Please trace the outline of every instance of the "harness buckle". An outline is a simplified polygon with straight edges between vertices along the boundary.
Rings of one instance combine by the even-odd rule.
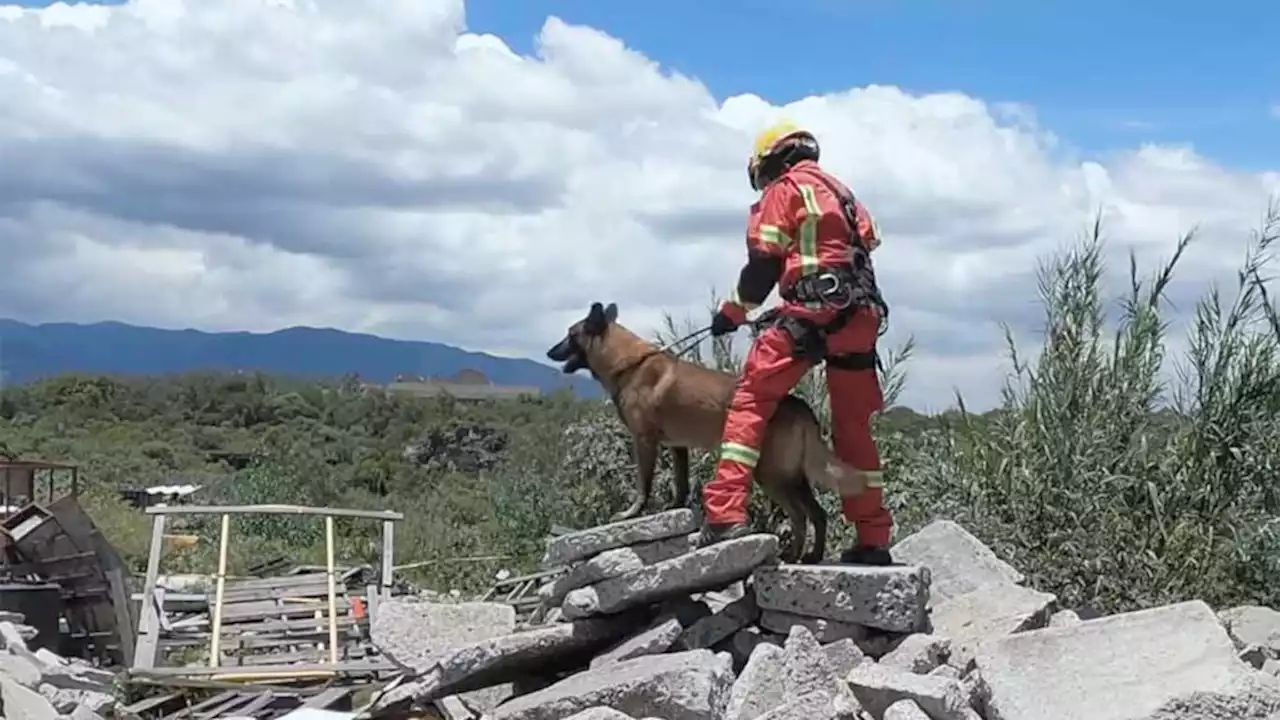
[[[853,303],[853,292],[840,273],[828,270],[814,276],[815,285],[814,290],[818,300],[838,311],[847,310]],[[822,287],[820,283],[826,283],[826,287]]]

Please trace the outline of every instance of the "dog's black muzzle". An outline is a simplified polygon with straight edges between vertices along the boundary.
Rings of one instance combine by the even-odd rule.
[[[546,354],[549,359],[555,362],[565,362],[574,354],[574,350],[572,339],[567,337],[560,342],[548,350]]]

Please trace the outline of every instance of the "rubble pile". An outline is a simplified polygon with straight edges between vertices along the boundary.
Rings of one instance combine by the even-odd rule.
[[[1280,613],[1264,608],[1235,608],[1218,615],[1200,601],[1087,620],[1059,607],[1055,596],[1026,587],[1023,576],[956,523],[939,520],[896,544],[894,567],[780,564],[776,537],[759,533],[698,550],[694,544],[695,518],[688,510],[675,510],[549,539],[543,566],[566,568],[540,589],[541,608],[522,625],[509,605],[488,602],[438,603],[407,597],[386,600],[373,620],[372,636],[384,654],[406,670],[408,679],[377,701],[382,710],[431,705],[447,720],[619,720],[649,718],[680,720],[1280,720]]]
[[[30,650],[26,642],[35,636],[35,630],[23,624],[25,619],[20,613],[0,612],[0,717],[27,720],[51,720],[64,717],[87,720],[109,716],[115,700],[112,694],[115,675],[81,660],[63,658],[44,648]]]

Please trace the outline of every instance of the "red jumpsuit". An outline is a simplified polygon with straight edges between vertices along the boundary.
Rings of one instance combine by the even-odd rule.
[[[800,161],[769,186],[751,210],[747,232],[748,264],[742,271],[735,296],[720,309],[741,324],[747,312],[762,303],[776,283],[782,295],[802,276],[849,263],[850,234],[841,203],[829,186],[844,187],[811,160]],[[761,333],[751,347],[735,389],[723,431],[715,477],[702,489],[707,523],[715,525],[746,522],[750,483],[765,429],[780,400],[789,393],[814,363],[795,354],[791,335],[773,325]],[[893,522],[879,482],[880,459],[870,426],[871,415],[883,408],[883,396],[876,371],[839,369],[828,363],[827,372],[835,454],[859,470],[871,471],[872,481],[862,495],[842,499],[842,515],[855,526],[861,546],[888,547]],[[828,356],[872,351],[878,336],[879,311],[863,306],[842,329],[828,337]],[[784,301],[781,312],[825,324],[837,314],[835,309]],[[870,250],[879,244],[878,231],[870,214],[855,200],[858,239]]]

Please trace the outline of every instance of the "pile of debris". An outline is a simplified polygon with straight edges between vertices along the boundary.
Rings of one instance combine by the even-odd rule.
[[[47,720],[67,716],[80,720],[92,720],[108,715],[114,704],[113,692],[114,674],[98,668],[83,660],[62,658],[46,648],[28,649],[27,641],[36,636],[36,629],[25,625],[23,615],[10,612],[0,612],[0,717],[28,720]]]
[[[661,718],[667,720],[1186,720],[1196,719],[1280,720],[1280,681],[1270,672],[1280,667],[1280,613],[1260,608],[1233,609],[1218,617],[1201,601],[1088,620],[1058,608],[1055,596],[1023,586],[1024,578],[959,525],[938,521],[895,545],[896,567],[779,565],[777,538],[760,533],[699,550],[694,545],[695,517],[683,509],[558,536],[549,541],[543,565],[557,569],[538,592],[543,605],[524,623],[517,623],[515,608],[498,602],[437,603],[407,598],[387,599],[373,617],[372,636],[384,655],[405,669],[407,681],[382,695],[376,706],[391,712],[429,704],[447,720],[525,720]]]

